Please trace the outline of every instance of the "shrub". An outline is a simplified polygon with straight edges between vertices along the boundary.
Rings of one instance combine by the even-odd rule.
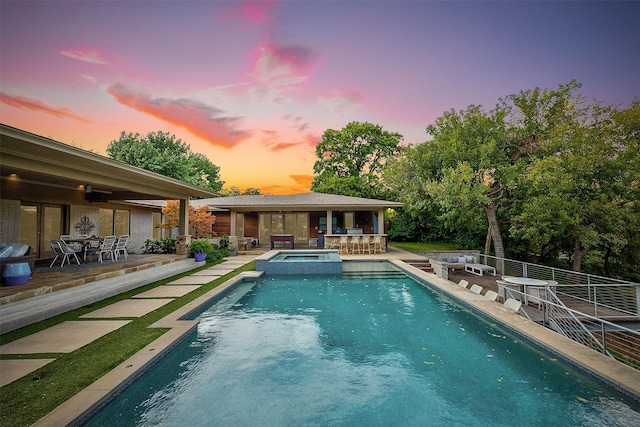
[[[159,240],[147,239],[143,248],[143,253],[152,254],[162,254],[166,253],[168,254],[172,254],[176,253],[176,239],[172,238],[166,238]]]
[[[213,244],[206,239],[197,239],[191,240],[189,248],[191,254],[198,252],[202,253],[206,253],[213,252],[214,248]]]

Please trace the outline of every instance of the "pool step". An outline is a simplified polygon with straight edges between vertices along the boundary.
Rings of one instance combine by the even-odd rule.
[[[433,273],[433,269],[431,265],[428,261],[415,261],[409,260],[404,262],[426,272]]]
[[[363,279],[386,279],[399,278],[406,277],[405,273],[397,271],[373,271],[369,272],[357,271],[343,271],[342,277],[349,277]]]

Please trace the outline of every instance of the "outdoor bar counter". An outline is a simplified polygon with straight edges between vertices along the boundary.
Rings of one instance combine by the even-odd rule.
[[[384,253],[387,243],[387,234],[333,234],[329,235],[324,235],[324,249],[340,249],[340,238],[346,238],[349,252],[351,251],[352,246],[354,238],[360,240],[367,237],[369,238],[369,242],[372,246],[374,244],[374,240],[377,236],[380,240],[380,251]],[[373,246],[371,249],[371,253],[373,253]]]

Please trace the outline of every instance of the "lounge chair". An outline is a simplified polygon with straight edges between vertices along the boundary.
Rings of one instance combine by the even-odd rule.
[[[516,311],[516,312],[520,310],[522,303],[522,302],[511,298],[507,298],[503,305],[506,308]]]
[[[476,284],[473,284],[470,289],[473,293],[480,295],[481,291],[482,291],[482,287]]]
[[[493,301],[496,301],[498,297],[498,293],[492,290],[488,290],[485,294],[485,297]]]

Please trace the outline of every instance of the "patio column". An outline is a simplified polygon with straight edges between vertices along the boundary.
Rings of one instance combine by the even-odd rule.
[[[229,236],[235,236],[236,234],[236,212],[233,210],[231,210],[230,213],[230,227]],[[239,237],[244,237],[242,236],[236,236]]]
[[[378,234],[384,234],[384,210],[382,209],[381,208],[378,212],[377,219],[378,225],[377,223],[378,229]]]
[[[189,199],[181,199],[179,209],[179,221],[177,241],[176,248],[176,253],[180,255],[186,255],[189,253],[190,235],[188,234],[189,226]]]
[[[332,225],[332,210],[328,210],[326,211],[327,219],[327,235],[331,235],[333,234]]]

